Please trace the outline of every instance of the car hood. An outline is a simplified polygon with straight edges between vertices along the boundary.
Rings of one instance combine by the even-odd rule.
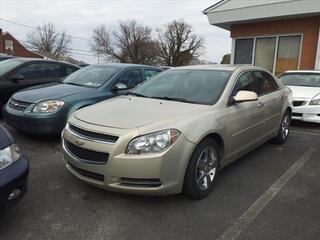
[[[315,97],[316,95],[320,94],[320,88],[318,87],[314,87],[296,86],[287,86],[292,90],[293,96],[293,98],[306,99],[311,99]]]
[[[101,126],[114,128],[129,129],[141,127],[146,125],[172,118],[189,114],[197,114],[198,111],[202,111],[208,108],[210,106],[195,104],[191,104],[173,101],[168,101],[141,97],[121,96],[97,104],[80,110],[75,113],[74,117],[79,120],[87,123]]]
[[[53,83],[49,84],[41,85],[35,87],[29,88],[22,91],[16,93],[13,97],[17,100],[31,103],[35,103],[46,100],[53,100],[58,99],[75,94],[82,93],[88,91],[93,91],[93,89],[90,89],[86,87],[72,85],[66,84],[56,83],[52,84]]]

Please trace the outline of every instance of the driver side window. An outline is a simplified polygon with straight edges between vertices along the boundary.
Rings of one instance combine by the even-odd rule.
[[[252,75],[251,72],[246,72],[239,76],[237,80],[237,81],[234,87],[232,92],[232,96],[234,96],[240,91],[251,91],[256,92],[256,89],[255,80]]]
[[[128,70],[120,76],[116,82],[116,84],[119,83],[125,84],[128,88],[129,89],[133,88],[142,82],[141,71],[139,70]]]

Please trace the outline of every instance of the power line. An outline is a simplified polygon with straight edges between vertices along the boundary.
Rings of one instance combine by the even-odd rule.
[[[23,27],[35,30],[37,30],[37,28],[32,26],[21,23],[11,20],[0,17],[0,21],[1,20],[5,22],[17,25]],[[82,40],[90,42],[92,41],[86,38],[81,37],[68,34],[65,34],[65,35],[73,38]],[[63,33],[58,33],[59,35],[63,35]]]

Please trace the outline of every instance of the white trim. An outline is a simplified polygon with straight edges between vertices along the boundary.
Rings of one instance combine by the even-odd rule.
[[[278,57],[279,43],[279,37],[276,37],[276,44],[274,58],[273,69],[272,73],[274,74],[276,70],[277,61]]]
[[[300,36],[300,45],[298,63],[297,70],[301,69],[300,68],[301,57],[302,53],[303,39],[303,33],[289,33],[287,34],[268,35],[264,35],[245,37],[240,37],[232,38],[232,50],[231,59],[232,59],[231,63],[234,64],[235,50],[236,40],[241,39],[252,39],[254,40],[252,52],[252,61],[251,65],[255,66],[254,63],[255,59],[255,55],[256,39],[263,38],[276,38],[276,43],[274,57],[273,69],[272,73],[275,74],[277,60],[278,52],[279,38],[281,37]],[[319,57],[320,57],[320,30],[319,32],[319,39],[318,43]],[[319,65],[320,63],[320,58],[319,59]]]
[[[318,42],[316,56],[316,58],[314,70],[320,70],[320,27],[319,27]]]
[[[235,40],[233,37],[232,39],[231,54],[230,60],[230,64],[234,65],[235,53]]]

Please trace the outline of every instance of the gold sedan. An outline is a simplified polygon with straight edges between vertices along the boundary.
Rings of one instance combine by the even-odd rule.
[[[117,97],[77,111],[70,117],[62,135],[66,167],[75,176],[88,183],[108,190],[124,192],[157,195],[173,194],[182,192],[194,198],[203,198],[211,192],[219,172],[223,167],[270,139],[279,144],[285,143],[288,137],[292,108],[292,95],[290,89],[284,86],[278,79],[268,72],[260,68],[248,66],[187,66],[168,70],[147,81],[130,92],[126,95]]]

